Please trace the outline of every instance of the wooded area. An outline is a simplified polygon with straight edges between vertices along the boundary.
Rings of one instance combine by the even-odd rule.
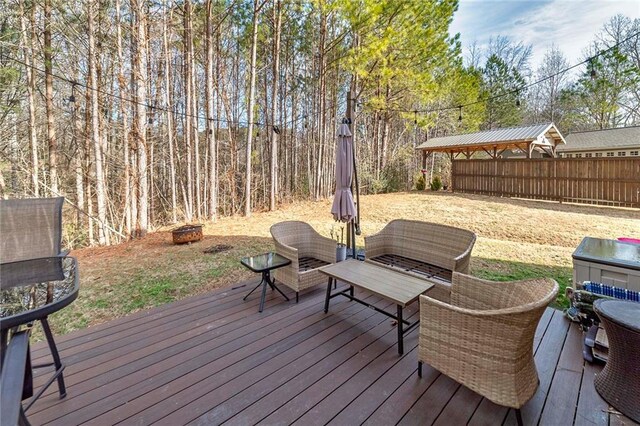
[[[465,58],[458,36],[449,33],[457,0],[313,0],[164,0],[155,3],[142,0],[12,0],[0,9],[0,190],[3,197],[64,196],[75,207],[76,218],[69,232],[72,245],[107,244],[131,237],[139,237],[155,226],[185,221],[215,220],[218,215],[250,214],[255,209],[275,209],[279,203],[304,198],[320,199],[333,193],[335,130],[351,105],[361,187],[365,193],[411,189],[420,164],[413,148],[426,137],[548,120],[560,123],[561,131],[638,124],[640,99],[640,20],[617,16],[596,36],[589,56],[609,46],[620,46],[594,59],[573,81],[570,74],[553,75],[568,64],[562,53],[553,48],[534,72],[530,64],[531,46],[500,36],[481,49],[473,44]],[[554,77],[526,91],[512,92],[526,82],[545,75]],[[463,109],[456,106],[481,101]]]

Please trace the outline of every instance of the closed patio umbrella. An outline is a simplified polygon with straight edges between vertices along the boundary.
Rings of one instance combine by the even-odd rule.
[[[336,151],[336,190],[331,211],[335,220],[344,222],[348,222],[352,220],[356,217],[356,210],[351,190],[351,186],[354,170],[352,139],[351,133],[347,124],[344,123],[339,126],[338,135],[338,141]]]

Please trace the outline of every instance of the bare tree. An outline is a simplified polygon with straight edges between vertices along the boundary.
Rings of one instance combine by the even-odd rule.
[[[276,207],[276,198],[278,190],[278,134],[280,131],[276,131],[277,127],[277,113],[278,105],[277,100],[279,92],[280,54],[281,31],[282,15],[281,4],[280,0],[274,0],[273,9],[274,32],[273,51],[273,74],[271,104],[271,122],[273,126],[272,130],[269,132],[271,141],[270,181],[270,195],[269,208],[272,212]]]
[[[99,126],[98,85],[95,34],[95,2],[89,1],[87,5],[88,39],[89,43],[88,52],[89,91],[91,118],[91,138],[94,151],[95,180],[98,215],[98,241],[100,245],[108,244],[106,208],[106,192],[104,179],[103,162],[103,149]]]
[[[35,76],[32,69],[31,58],[33,58],[35,53],[34,44],[35,38],[35,4],[32,4],[29,12],[30,22],[30,32],[27,31],[27,12],[24,6],[24,0],[20,1],[22,41],[24,52],[23,58],[27,80],[27,98],[29,114],[29,139],[31,151],[31,167],[32,189],[35,197],[40,197],[38,145],[36,130],[35,93],[36,89],[35,82]]]
[[[131,32],[133,56],[133,71],[132,75],[134,91],[134,116],[132,133],[135,144],[137,161],[136,180],[137,212],[134,236],[139,238],[145,236],[148,230],[148,178],[146,132],[147,121],[146,106],[147,92],[146,83],[147,79],[146,52],[146,15],[142,0],[131,0],[131,8],[133,12],[134,27]]]
[[[256,74],[258,26],[258,15],[260,10],[264,3],[259,4],[259,0],[253,0],[252,32],[250,74],[249,99],[247,115],[248,120],[247,131],[246,154],[245,192],[245,206],[244,213],[246,217],[251,216],[251,201],[252,157],[252,145],[253,135],[255,99]]]
[[[213,24],[212,20],[213,16],[213,4],[212,0],[206,0],[205,49],[205,77],[206,83],[205,88],[206,120],[206,136],[209,155],[209,167],[208,171],[209,177],[209,215],[209,219],[215,221],[217,217],[217,143],[216,139],[217,137],[213,121],[214,117],[214,101],[213,96],[214,92],[213,77],[213,50],[212,30]]]
[[[52,195],[60,195],[58,184],[57,161],[57,145],[53,99],[53,77],[52,48],[52,35],[51,31],[52,11],[52,0],[44,0],[44,43],[45,87],[46,112],[47,122],[47,137],[49,153],[49,183]]]
[[[163,45],[164,69],[164,95],[165,113],[166,129],[168,145],[170,183],[171,203],[171,207],[172,223],[177,222],[177,207],[176,184],[176,170],[174,156],[173,117],[173,106],[170,100],[170,92],[171,88],[170,84],[171,66],[169,46],[169,32],[168,23],[169,19],[172,15],[172,10],[169,0],[164,1],[163,25],[162,29]]]

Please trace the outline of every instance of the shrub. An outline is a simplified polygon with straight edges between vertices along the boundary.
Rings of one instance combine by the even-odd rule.
[[[437,191],[441,189],[442,187],[442,182],[440,176],[436,175],[433,179],[430,185],[430,189],[433,191]]]
[[[426,180],[424,176],[425,175],[420,175],[417,179],[415,184],[416,190],[422,191],[425,190],[426,186]]]

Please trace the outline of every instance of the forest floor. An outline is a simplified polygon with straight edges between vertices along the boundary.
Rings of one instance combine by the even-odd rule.
[[[331,200],[305,201],[281,206],[276,212],[255,212],[250,218],[229,217],[205,224],[203,241],[194,244],[177,246],[172,244],[170,228],[151,233],[145,238],[113,246],[81,249],[72,251],[79,263],[81,289],[79,297],[72,305],[53,316],[51,321],[56,333],[60,334],[111,320],[139,310],[159,305],[258,277],[240,265],[239,258],[271,250],[272,246],[269,229],[272,224],[285,220],[300,220],[308,222],[321,233],[328,236],[334,224],[330,214]],[[540,276],[552,276],[561,284],[562,289],[556,303],[559,307],[565,304],[564,287],[571,283],[572,271],[571,255],[584,236],[611,238],[626,236],[638,237],[640,233],[640,215],[639,210],[500,198],[463,194],[412,192],[365,196],[361,197],[361,228],[364,236],[374,234],[392,219],[403,218],[430,221],[473,230],[479,237],[472,254],[472,274],[489,279],[506,280]],[[218,245],[229,245],[231,249],[215,254],[206,254],[204,250]],[[363,238],[359,237],[357,244],[363,245]]]

